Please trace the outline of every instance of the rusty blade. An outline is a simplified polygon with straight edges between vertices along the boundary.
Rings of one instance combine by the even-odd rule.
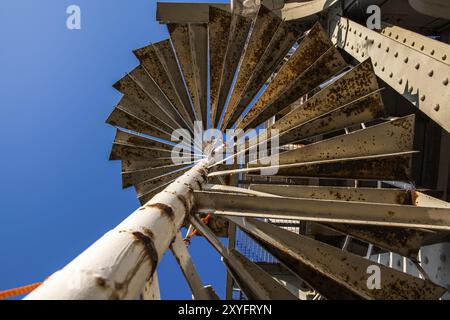
[[[217,108],[214,121],[214,127],[217,127],[219,123],[234,77],[238,65],[249,33],[252,22],[251,18],[240,16],[242,15],[233,14],[231,24],[229,31],[229,36],[225,58],[224,65],[223,64],[221,79],[217,104]]]
[[[235,223],[247,233],[258,240],[277,258],[289,269],[327,298],[346,299],[355,296],[364,299],[439,299],[446,290],[428,280],[423,280],[391,268],[373,262],[351,253],[306,237],[255,219],[233,218],[228,219]],[[368,271],[371,265],[377,265],[381,272],[381,289],[373,290],[367,285],[369,276]],[[334,289],[340,287],[341,291],[331,290],[326,286],[331,283]],[[309,279],[311,273],[317,274]],[[310,272],[304,272],[306,268]]]
[[[251,127],[257,127],[253,123],[256,119],[266,107],[291,85],[309,68],[327,52],[329,52],[332,45],[321,25],[317,23],[309,32],[307,36],[302,41],[296,51],[282,67],[279,71],[276,76],[269,84],[263,93],[238,125],[238,128],[245,129]],[[335,60],[342,65],[335,69],[342,69],[346,64],[337,53]],[[321,64],[327,60],[325,57],[319,63]],[[327,56],[328,60],[333,57]],[[264,120],[258,123],[264,122]]]
[[[321,90],[305,102],[296,101],[289,106],[294,109],[277,121],[271,128],[276,129],[282,132],[299,125],[326,113],[364,97],[378,89],[378,85],[376,77],[373,71],[372,65],[370,60],[366,60],[326,87]]]
[[[367,122],[385,116],[385,113],[380,93],[376,91],[360,99],[354,101],[316,119],[294,127],[280,134],[279,141],[280,145],[282,145],[298,141],[321,134],[333,132],[337,130],[350,127],[358,124]]]
[[[189,114],[191,121],[193,121],[196,119],[192,105],[189,96],[188,92],[184,83],[183,78],[174,52],[171,44],[170,40],[166,40],[153,44],[153,45],[161,63],[166,71],[166,73],[170,79],[172,84],[175,89],[177,94],[182,102],[186,110]]]
[[[222,130],[229,128],[234,119],[234,122],[243,110],[236,110],[237,105],[248,81],[257,65],[260,61],[274,34],[274,30],[276,30],[281,22],[281,19],[274,13],[263,5],[260,5],[255,21],[253,25],[249,40],[244,53],[237,76],[224,116],[221,126]]]
[[[412,205],[413,195],[411,190],[370,188],[323,187],[314,186],[284,185],[262,185],[252,184],[249,189],[268,194],[298,198],[303,198],[346,201]],[[415,259],[420,248],[431,240],[436,237],[436,232],[425,230],[418,230],[373,226],[351,225],[327,223],[323,224],[334,230],[373,244],[383,249],[397,253],[401,255]]]
[[[140,147],[144,147],[164,151],[171,151],[173,146],[170,144],[165,143],[140,136],[130,133],[119,130],[117,130],[115,138],[113,143],[118,143],[135,146]]]
[[[209,22],[208,26],[209,30],[210,69],[210,101],[211,109],[210,118],[211,124],[214,128],[214,124],[216,117],[217,105],[222,73],[230,32],[229,34],[231,23],[232,15],[228,12],[211,6],[209,10]]]
[[[143,116],[152,115],[153,117],[158,119],[158,122],[163,122],[165,126],[170,128],[169,132],[171,132],[180,126],[172,119],[168,115],[164,113],[159,105],[134,81],[132,77],[128,74],[113,85],[113,87],[125,95],[125,103],[132,104],[134,112],[138,112]],[[123,101],[119,102],[122,106]],[[146,122],[152,123],[148,121]]]
[[[241,95],[235,110],[235,115],[230,119],[230,123],[234,123],[250,103],[286,56],[295,43],[306,30],[310,29],[312,23],[307,23],[300,21],[282,21],[279,25],[263,55],[254,70],[246,85],[244,90]]]
[[[150,179],[156,177],[174,172],[187,166],[184,164],[179,165],[177,164],[169,164],[171,165],[160,166],[143,169],[138,170],[126,171],[122,171],[122,184],[123,188],[131,187],[131,186]]]
[[[207,93],[208,79],[208,35],[207,24],[195,24],[189,23],[189,38],[191,54],[191,67],[195,76],[195,80],[201,113],[201,119],[203,123],[203,128],[207,129],[207,99],[208,91]]]
[[[190,104],[184,105],[173,84],[167,69],[161,61],[156,50],[157,50],[155,45],[150,45],[134,51],[135,56],[138,58],[141,64],[163,92],[172,105],[176,108],[177,112],[192,126],[195,118],[191,118],[191,113],[188,112],[187,106],[191,109]],[[169,40],[165,40],[161,42],[166,42],[163,46],[171,45]]]
[[[217,215],[227,215],[279,219],[314,221],[314,222],[364,225],[439,230],[450,230],[450,208],[434,207],[421,207],[406,205],[331,200],[279,197],[274,201],[274,196],[259,196],[205,191],[195,193],[199,212],[213,212]]]
[[[192,66],[191,48],[189,30],[189,24],[169,23],[167,26],[173,46],[189,92],[192,100],[197,119],[201,119],[201,111],[199,91],[197,87],[196,74]]]
[[[183,117],[165,95],[154,80],[148,73],[141,64],[129,73],[130,76],[142,89],[158,106],[162,112],[160,116],[165,116],[178,125],[177,129],[178,128],[186,128],[192,131],[193,123],[185,120],[187,119]]]
[[[307,145],[296,149],[280,153],[279,155],[274,155],[278,160],[280,165],[332,159],[360,157],[411,151],[413,146],[414,126],[415,114],[389,121],[347,134],[338,136]],[[257,166],[257,162],[249,164],[251,166]],[[262,161],[267,159],[260,159]]]
[[[122,173],[129,171],[144,170],[162,166],[172,165],[173,163],[171,159],[158,159],[154,160],[123,160],[121,164],[122,164],[121,169]]]
[[[140,133],[166,140],[170,140],[171,135],[156,126],[154,121],[151,125],[144,121],[129,113],[122,109],[118,105],[109,116],[106,122],[114,126],[134,131]],[[164,128],[167,130],[168,128]]]
[[[175,172],[159,176],[145,181],[137,184],[135,186],[136,192],[139,198],[140,198],[146,195],[150,192],[164,185],[166,185],[172,181],[179,177],[192,167],[191,166],[186,168],[185,168]]]
[[[368,156],[357,158],[352,158],[321,161],[315,164],[308,164],[287,168],[281,167],[276,174],[277,176],[292,177],[315,177],[324,178],[347,179],[379,180],[400,181],[411,181],[411,169],[412,153],[397,153],[385,155],[373,156]]]

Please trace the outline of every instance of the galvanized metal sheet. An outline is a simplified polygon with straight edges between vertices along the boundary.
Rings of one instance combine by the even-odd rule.
[[[114,84],[114,88],[126,95],[124,101],[121,100],[119,104],[123,106],[125,104],[133,109],[130,113],[138,115],[139,113],[139,118],[144,119],[151,124],[150,119],[158,118],[158,123],[163,123],[165,126],[170,128],[169,132],[180,127],[177,123],[163,112],[160,105],[153,100],[133,79],[130,75],[127,75]],[[150,114],[152,118],[149,117]]]
[[[450,110],[447,106],[450,96],[450,87],[449,82],[450,66],[442,61],[441,57],[432,58],[420,51],[407,46],[382,34],[376,32],[345,18],[337,18],[332,25],[332,41],[360,61],[370,57],[373,61],[376,75],[428,116],[446,130],[450,132]],[[415,38],[422,39],[421,35],[415,35]]]
[[[167,69],[162,63],[154,45],[151,45],[135,50],[134,53],[139,60],[141,64],[146,71],[156,83],[166,96],[167,98],[177,111],[186,121],[191,127],[193,126],[194,118],[191,118],[192,112],[188,112],[187,106],[191,109],[190,104],[184,105],[180,97],[174,87]],[[163,40],[166,42],[165,46],[170,46],[170,40]]]
[[[224,262],[232,276],[249,299],[254,300],[273,300],[277,299],[288,300],[298,299],[271,276],[261,268],[234,249],[229,250],[221,243],[210,229],[196,216],[191,216],[190,219],[191,224],[195,226],[219,253],[223,258]]]
[[[393,227],[416,228],[422,228],[434,230],[450,230],[450,208],[419,207],[404,205],[356,202],[282,197],[276,202],[272,196],[255,196],[217,192],[204,191],[195,193],[196,198],[200,212],[213,212],[217,215],[227,215],[281,219],[300,220],[346,224],[373,225]]]
[[[251,102],[263,86],[285,58],[288,53],[295,43],[305,31],[311,28],[311,23],[300,21],[282,21],[279,25],[272,37],[272,38],[263,55],[253,71],[251,76],[247,82],[244,90],[241,95],[235,111],[236,117],[232,119],[229,121],[233,123],[238,115],[239,116]]]
[[[201,119],[201,106],[199,92],[198,87],[197,89],[196,73],[192,65],[193,63],[191,53],[192,55],[191,48],[189,30],[189,24],[168,23],[167,26],[173,46],[187,86],[189,92],[192,100],[197,119]]]
[[[210,120],[213,127],[214,125],[217,110],[218,98],[221,82],[222,71],[223,67],[230,33],[229,33],[232,17],[231,13],[221,10],[211,6],[209,10],[209,22],[208,26],[209,30],[209,43],[210,65],[210,103],[211,107]]]
[[[292,111],[291,111],[275,123],[271,128],[276,129],[282,132],[299,125],[354,101],[363,97],[377,90],[378,86],[377,80],[370,60],[368,60],[355,67],[337,80],[321,90],[305,102],[297,101],[291,104]]]
[[[171,173],[186,167],[186,164],[179,165],[172,164],[168,165],[156,167],[153,167],[145,169],[128,171],[122,171],[122,179],[123,189],[139,183],[150,179],[156,177],[166,174]]]
[[[191,121],[196,119],[192,104],[190,99],[189,94],[184,82],[183,77],[178,64],[177,59],[173,50],[170,40],[166,40],[153,44],[155,51],[158,56],[160,61],[163,65],[166,72],[171,81],[173,86],[175,89],[177,94],[182,102],[187,113],[189,114]]]
[[[238,124],[238,128],[245,129],[251,127],[255,127],[260,123],[264,122],[267,118],[263,120],[257,120],[264,109],[268,107],[271,102],[275,100],[299,78],[303,79],[302,74],[309,68],[327,52],[329,53],[328,56],[322,58],[319,64],[333,58],[334,55],[336,66],[331,69],[336,69],[333,74],[343,68],[346,64],[337,52],[331,49],[332,45],[321,25],[317,23],[309,32],[307,36],[302,41],[297,49],[287,62],[279,71],[276,76],[269,84],[263,93],[249,111],[242,121]],[[318,79],[316,74],[314,83],[318,81],[323,82]],[[308,91],[313,88],[300,90],[301,92]],[[331,77],[329,74],[331,70],[328,70],[327,75]]]
[[[370,121],[385,116],[385,113],[380,93],[377,91],[341,107],[316,119],[301,124],[281,133],[279,137],[279,144],[282,145],[303,140],[303,139],[326,133],[334,132],[334,131]]]
[[[243,51],[245,46],[246,42],[252,23],[253,19],[234,14],[233,13],[229,34],[228,44],[223,67],[219,94],[217,102],[217,107],[216,116],[214,122],[214,127],[218,126],[233,80]]]
[[[245,87],[257,65],[260,61],[274,34],[274,30],[276,30],[281,22],[281,19],[278,17],[270,10],[263,5],[260,5],[259,9],[253,25],[250,37],[244,53],[242,59],[235,83],[232,90],[224,116],[221,128],[223,130],[230,127],[239,116],[245,107],[236,109],[238,105],[241,96],[245,91]]]
[[[277,255],[278,250],[290,257],[284,264],[292,271],[327,298],[350,298],[355,295],[363,299],[439,299],[446,290],[428,280],[424,280],[384,266],[351,253],[306,237],[255,219],[230,218],[231,221],[263,243],[267,249],[283,262],[284,255]],[[374,290],[367,285],[369,275],[367,271],[371,265],[375,265],[381,270],[381,284],[380,289]],[[324,277],[318,282],[318,277],[308,278],[309,273],[301,272],[305,268]],[[325,285],[330,282],[341,287],[338,292],[329,290]],[[278,249],[272,251],[272,247]],[[292,265],[294,261],[298,263]]]
[[[170,134],[155,126],[155,122],[151,125],[140,119],[134,116],[122,109],[118,105],[109,116],[106,122],[112,125],[140,133],[149,135],[157,138],[169,140],[171,138]],[[168,128],[164,128],[167,130]]]

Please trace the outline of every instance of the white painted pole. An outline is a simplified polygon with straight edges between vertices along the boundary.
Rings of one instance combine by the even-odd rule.
[[[24,299],[61,299],[65,300],[92,299],[136,299],[143,290],[145,285],[152,277],[160,259],[169,246],[184,221],[186,214],[190,213],[194,203],[193,190],[199,190],[206,181],[207,177],[207,168],[213,161],[209,159],[203,159],[194,167],[183,175],[143,206],[133,213],[115,228],[108,232],[65,267],[51,276],[39,287]]]

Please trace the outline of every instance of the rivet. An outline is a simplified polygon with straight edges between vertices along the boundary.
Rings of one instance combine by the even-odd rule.
[[[414,46],[415,46],[415,42],[413,41],[411,45]]]
[[[406,64],[409,60],[407,56],[404,60],[404,61]]]
[[[395,39],[398,40],[399,36],[400,35],[396,35]]]
[[[444,54],[442,58],[442,60],[446,60],[447,56]]]
[[[405,43],[407,39],[405,37],[403,40],[403,43]]]
[[[398,57],[398,53],[397,51],[394,55],[395,59],[396,58]]]
[[[398,83],[401,84],[402,84],[403,80],[404,79],[399,79]]]
[[[449,79],[447,78],[443,80],[443,83],[446,87],[448,85],[449,81]]]
[[[391,79],[393,77],[393,73],[391,72],[389,76]]]
[[[389,38],[392,34],[392,32],[389,32]],[[384,30],[383,29],[383,31],[384,31]]]
[[[423,44],[420,48],[421,52],[422,51],[424,50],[424,46]]]
[[[428,74],[429,77],[432,77],[434,73],[433,70],[430,70],[430,72]]]
[[[429,53],[432,55],[434,55],[435,51],[436,50],[433,50]]]
[[[435,111],[439,111],[440,107],[439,103],[438,105],[437,103],[434,108]]]
[[[421,101],[424,101],[425,99],[425,95],[422,95],[420,98]]]
[[[415,68],[417,71],[420,67],[420,65],[418,62],[415,66]]]
[[[390,48],[388,46],[386,49],[386,52],[389,52]]]
[[[384,72],[385,68],[386,67],[382,67],[381,71]]]
[[[375,67],[379,64],[375,61],[374,64]]]
[[[381,48],[381,43],[379,43],[378,46],[378,48]]]

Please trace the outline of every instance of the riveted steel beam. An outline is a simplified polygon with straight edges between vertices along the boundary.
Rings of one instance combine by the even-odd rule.
[[[318,290],[320,294],[328,298],[347,299],[357,297],[364,299],[439,299],[446,290],[428,280],[423,280],[373,262],[344,250],[325,244],[313,239],[283,229],[264,222],[253,219],[230,217],[229,219],[260,242],[263,246],[287,267],[314,288]],[[373,290],[368,287],[367,282],[369,276],[367,272],[368,268],[373,265],[377,266],[381,273],[381,289]]]
[[[360,61],[371,58],[373,62],[376,75],[447,131],[450,132],[450,109],[447,105],[450,98],[450,88],[449,83],[450,65],[443,60],[444,55],[450,58],[450,46],[441,45],[440,56],[431,57],[419,49],[423,46],[425,52],[425,41],[423,36],[407,33],[400,42],[396,40],[389,37],[389,30],[387,36],[373,31],[346,18],[334,18],[331,30],[331,38],[334,43]],[[417,42],[418,50],[412,47],[412,42]],[[428,52],[435,50],[435,54],[438,54],[437,49],[427,48]]]

